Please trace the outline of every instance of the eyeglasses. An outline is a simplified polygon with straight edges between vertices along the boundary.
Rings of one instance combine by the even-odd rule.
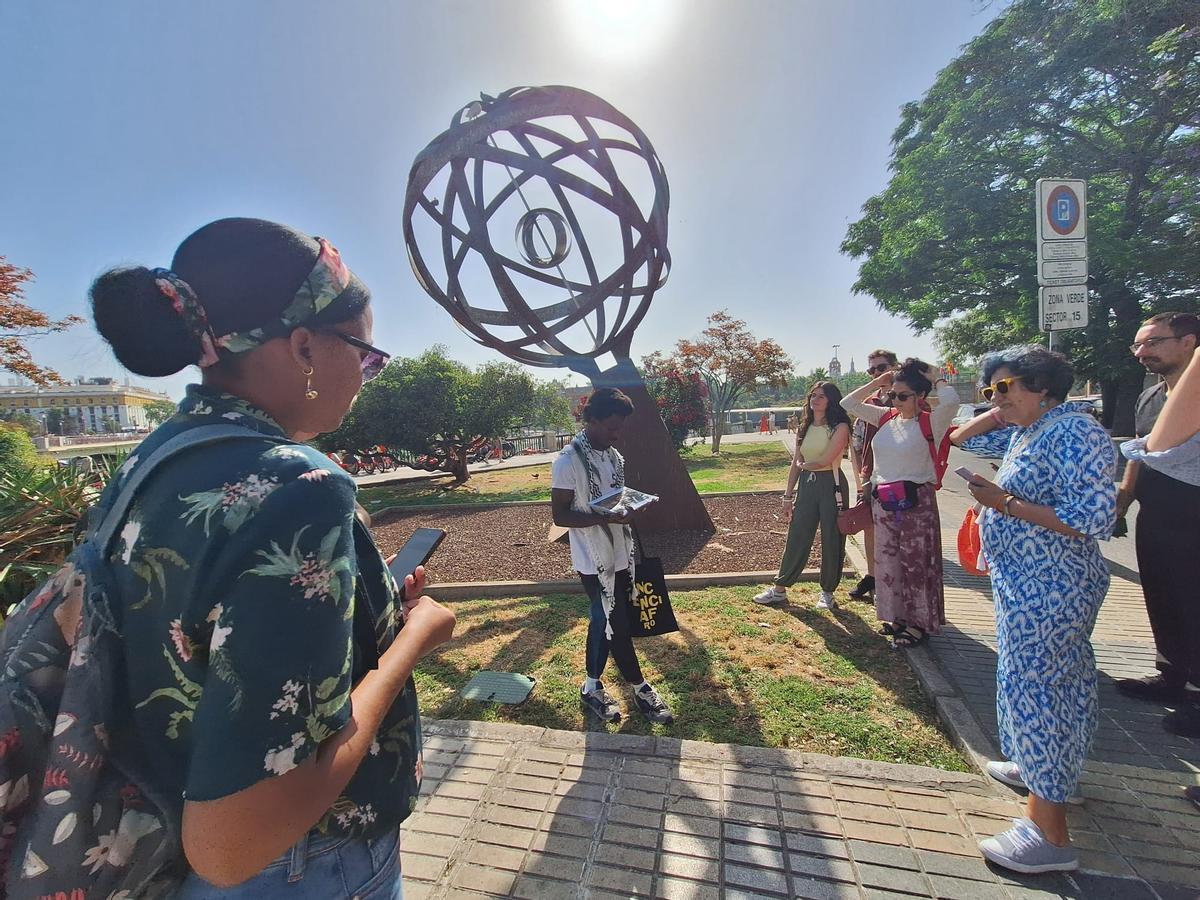
[[[1131,352],[1136,354],[1142,347],[1152,347],[1161,342],[1169,340],[1179,340],[1183,336],[1160,336],[1146,339],[1146,340],[1132,343],[1129,348]]]
[[[915,392],[909,391],[903,391],[899,392],[895,391],[888,391],[885,395],[889,401],[906,401],[915,395]]]
[[[1011,376],[1000,379],[989,386],[982,389],[981,393],[984,399],[990,401],[996,393],[1005,395],[1009,392],[1010,388],[1016,381],[1021,380],[1021,376]]]
[[[335,330],[334,333],[346,343],[362,352],[361,367],[363,383],[371,381],[381,373],[391,359],[389,354],[357,338]]]
[[[876,375],[881,374],[889,370],[891,367],[889,363],[884,363],[874,366],[870,366],[866,369],[868,374]]]

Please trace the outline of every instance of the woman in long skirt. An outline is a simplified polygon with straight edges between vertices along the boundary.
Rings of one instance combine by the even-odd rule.
[[[937,481],[934,456],[958,407],[958,394],[932,367],[917,359],[907,359],[896,372],[888,371],[848,395],[841,404],[849,413],[880,428],[873,438],[874,467],[871,478],[876,612],[883,625],[880,632],[892,637],[892,647],[900,649],[918,645],[931,633],[938,633],[945,621],[940,524],[935,490]],[[893,405],[891,409],[866,402],[869,395],[886,388],[886,397]],[[923,408],[923,401],[936,389],[937,405],[931,412]],[[906,509],[893,509],[892,495],[904,496]]]

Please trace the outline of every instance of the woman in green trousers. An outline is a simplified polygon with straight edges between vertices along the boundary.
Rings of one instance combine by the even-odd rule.
[[[775,604],[786,600],[786,589],[798,580],[807,562],[818,527],[821,533],[820,597],[816,605],[818,609],[832,609],[837,607],[833,594],[841,577],[844,553],[844,538],[837,526],[838,505],[837,496],[838,470],[850,436],[850,420],[840,404],[842,396],[837,386],[830,382],[818,382],[809,390],[796,439],[796,447],[789,470],[786,490],[782,499],[785,520],[790,523],[784,555],[774,583],[753,598],[758,604]]]

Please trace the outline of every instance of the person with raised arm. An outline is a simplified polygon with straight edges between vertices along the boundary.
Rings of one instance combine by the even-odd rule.
[[[844,398],[841,405],[852,415],[878,428],[870,443],[875,463],[870,479],[874,531],[875,604],[883,635],[891,637],[893,649],[904,649],[922,643],[930,633],[938,633],[945,621],[940,522],[935,489],[939,482],[937,452],[957,410],[959,398],[952,386],[931,366],[921,360],[909,358],[895,372],[889,369]],[[892,409],[869,403],[871,395],[883,389]],[[932,411],[922,408],[931,392],[937,402]]]

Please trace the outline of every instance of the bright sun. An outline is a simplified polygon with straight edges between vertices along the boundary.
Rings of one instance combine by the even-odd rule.
[[[678,0],[565,0],[560,7],[564,12],[568,29],[579,43],[598,56],[613,60],[626,60],[641,56],[653,49],[663,38],[679,9]]]

